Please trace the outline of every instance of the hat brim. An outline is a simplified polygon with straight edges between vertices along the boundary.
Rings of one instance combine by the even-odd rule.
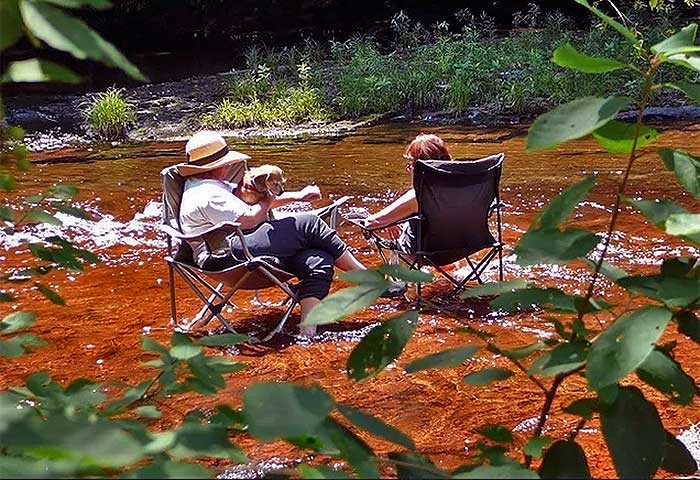
[[[214,170],[223,166],[231,164],[238,163],[249,160],[251,157],[245,154],[232,150],[224,156],[208,164],[202,165],[195,165],[188,163],[182,163],[176,165],[179,174],[184,177],[190,176]]]

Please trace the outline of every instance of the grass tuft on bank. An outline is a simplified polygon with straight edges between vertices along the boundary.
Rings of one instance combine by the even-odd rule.
[[[279,126],[357,117],[369,114],[402,113],[414,114],[435,111],[459,114],[474,109],[487,114],[536,114],[580,96],[625,94],[638,88],[638,77],[623,70],[602,77],[562,68],[551,62],[551,51],[566,42],[573,42],[586,54],[628,61],[635,58],[634,48],[612,31],[594,27],[586,31],[571,31],[566,17],[553,14],[544,20],[542,27],[513,31],[501,36],[478,19],[468,17],[459,33],[450,33],[445,24],[436,24],[431,31],[414,23],[404,15],[393,22],[395,37],[389,48],[370,36],[358,36],[343,42],[316,43],[308,42],[303,46],[273,50],[252,46],[245,54],[248,70],[231,83],[229,94],[203,122],[209,127],[232,128],[255,126]],[[680,79],[697,80],[681,70],[666,69],[662,74],[664,82]],[[667,95],[653,100],[658,104],[680,102],[680,96]],[[668,26],[655,32],[658,38],[667,33]]]
[[[105,140],[118,140],[126,138],[128,127],[134,123],[136,118],[135,108],[132,103],[125,98],[123,89],[114,88],[110,88],[106,91],[94,95],[81,105],[81,109],[84,122],[89,131],[98,138]]]

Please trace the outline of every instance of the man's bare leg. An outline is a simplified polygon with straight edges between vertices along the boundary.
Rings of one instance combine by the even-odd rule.
[[[344,271],[359,270],[364,270],[367,268],[347,249],[342,255],[335,260],[335,266]]]
[[[315,306],[320,303],[320,299],[313,297],[307,297],[300,300],[301,312],[301,322],[303,323],[311,309]],[[307,337],[312,337],[316,335],[316,325],[310,326],[300,326],[300,335]]]

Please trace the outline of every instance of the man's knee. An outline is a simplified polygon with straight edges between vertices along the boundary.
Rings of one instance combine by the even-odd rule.
[[[301,277],[308,277],[327,280],[330,282],[333,278],[334,270],[334,258],[330,253],[320,250],[306,250],[296,256],[295,261],[296,273]]]

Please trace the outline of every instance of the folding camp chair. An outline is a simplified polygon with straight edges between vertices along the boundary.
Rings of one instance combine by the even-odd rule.
[[[390,226],[410,222],[410,227],[415,236],[415,244],[411,251],[376,234],[379,229],[368,230],[361,223],[353,222],[362,228],[364,236],[374,244],[385,263],[389,263],[383,250],[389,250],[412,269],[420,269],[425,265],[433,267],[454,285],[451,296],[463,290],[468,281],[475,280],[483,284],[481,276],[491,261],[498,257],[499,279],[503,279],[501,207],[499,185],[504,157],[502,153],[478,160],[464,161],[419,160],[415,163],[413,180],[418,206],[417,214],[394,223]],[[466,277],[459,280],[445,270],[445,266],[466,258],[470,271]],[[495,211],[496,217],[496,239],[489,229],[489,219]],[[485,254],[475,263],[471,256],[486,249]],[[421,287],[419,283],[417,290],[419,303],[421,298]]]
[[[286,299],[279,305],[286,305],[286,310],[282,318],[272,331],[259,341],[267,341],[283,328],[298,303],[297,297],[289,282],[294,278],[294,274],[283,269],[276,258],[267,256],[253,257],[248,250],[240,224],[229,222],[222,223],[195,235],[186,235],[182,233],[179,222],[180,205],[186,180],[178,172],[175,165],[161,170],[161,176],[163,187],[163,222],[162,229],[167,235],[167,253],[165,257],[169,270],[170,300],[172,322],[178,325],[175,280],[176,272],[203,303],[203,307],[191,322],[206,325],[215,317],[230,332],[237,333],[224,314],[224,308],[236,308],[231,299],[238,290],[260,290],[276,286],[286,294]],[[189,241],[215,242],[220,245],[221,238],[236,233],[242,244],[245,258],[242,262],[222,270],[215,271],[205,270],[196,265]],[[335,228],[338,207],[350,197],[343,197],[328,206],[314,212],[326,219],[331,227]],[[242,180],[246,169],[245,159],[231,165],[226,180],[237,184]]]

